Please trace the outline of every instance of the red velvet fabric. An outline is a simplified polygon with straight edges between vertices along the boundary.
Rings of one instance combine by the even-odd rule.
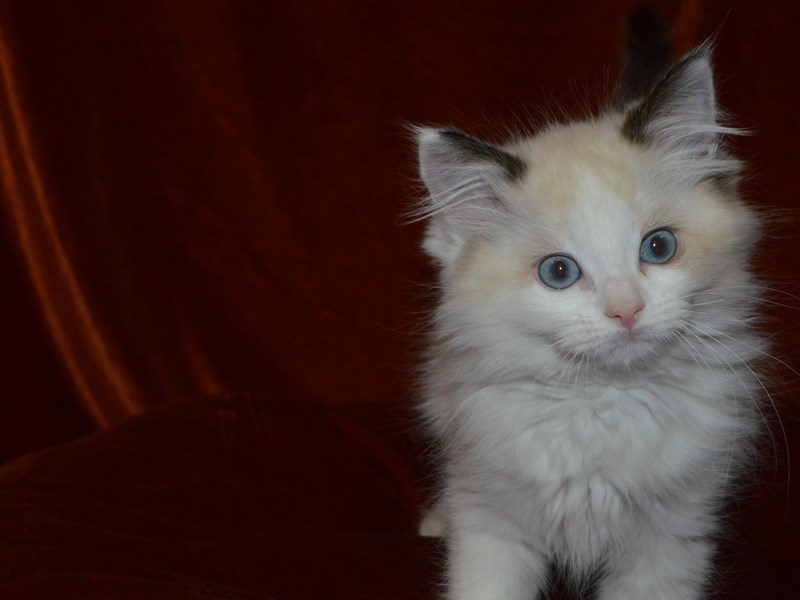
[[[23,457],[0,468],[0,598],[56,598],[60,600],[200,598],[234,600],[249,598],[381,598],[403,600],[428,597],[436,585],[436,543],[417,539],[413,473],[396,469],[415,455],[403,441],[403,421],[387,415],[380,405],[353,405],[347,410],[322,407],[295,396],[230,395],[197,399],[154,410],[123,425],[80,440]]]
[[[53,397],[104,427],[145,409],[156,399],[229,390],[269,390],[279,379],[333,406],[359,401],[407,403],[425,293],[431,275],[418,249],[420,225],[403,225],[403,213],[417,194],[413,149],[404,128],[407,123],[451,124],[496,138],[506,125],[540,123],[550,116],[602,105],[618,66],[625,19],[634,2],[430,2],[378,3],[307,0],[284,2],[163,0],[100,2],[1,0],[0,5],[0,159],[4,236],[1,271],[11,293],[5,318],[4,355],[25,355],[28,364],[5,364],[4,376],[37,412],[5,402],[4,413],[26,430],[58,430],[45,422]],[[796,192],[791,174],[798,119],[794,118],[797,7],[791,2],[772,2],[768,11],[746,2],[655,2],[676,25],[676,46],[684,51],[722,25],[717,56],[721,99],[739,123],[757,132],[739,145],[756,174],[747,192],[757,205],[792,207]],[[799,253],[793,243],[777,243],[763,264],[766,274],[784,279],[797,271]],[[796,357],[786,335],[778,349],[788,360]],[[68,425],[85,428],[80,416],[72,416]]]
[[[365,405],[389,412],[413,403],[415,371],[432,273],[418,249],[422,226],[403,224],[403,213],[419,193],[407,123],[447,124],[496,140],[506,126],[529,126],[603,105],[618,67],[625,19],[636,0],[544,3],[527,0],[372,3],[349,0],[114,0],[0,0],[0,323],[0,382],[0,459],[111,428],[62,448],[74,465],[55,451],[6,465],[0,480],[65,469],[84,482],[108,472],[86,470],[119,443],[131,443],[126,465],[146,476],[175,451],[168,435],[132,440],[124,423],[134,415],[199,394],[291,390],[281,406],[296,400],[300,411],[323,411],[325,428],[350,427],[358,442],[358,460],[379,461],[383,470],[361,480],[330,474],[324,486],[352,485],[366,493],[388,477],[404,501],[379,499],[406,536],[423,485],[409,474],[419,455],[396,433],[404,452],[375,441],[387,414],[373,415],[354,428],[331,417]],[[754,131],[735,145],[750,167],[745,196],[775,218],[756,269],[774,287],[797,295],[800,258],[795,229],[797,140],[798,3],[783,0],[760,5],[742,0],[653,1],[675,25],[677,49],[684,52],[720,27],[716,59],[721,101],[736,123]],[[797,558],[798,506],[789,484],[798,479],[797,376],[774,359],[773,398],[783,406],[785,435],[770,412],[774,443],[766,443],[763,481],[743,503],[742,545],[731,544],[726,570],[731,598],[792,598],[797,583],[789,565]],[[780,361],[798,366],[798,299],[776,292],[765,316]],[[435,568],[433,555],[408,536],[395,552],[425,553],[386,577],[392,587],[419,573],[414,590]],[[284,425],[299,436],[280,455],[290,462],[297,451],[336,454],[340,446],[325,436],[307,435],[296,413]],[[301,530],[294,541],[297,562],[305,546],[319,567],[340,543]],[[36,580],[28,570],[22,585],[7,568],[2,583],[18,594]],[[65,477],[48,502],[82,492]],[[5,499],[17,508],[3,528],[41,499]],[[43,529],[38,542],[60,538],[67,553],[70,531]],[[360,557],[379,555],[381,544],[371,538]],[[17,527],[14,551],[34,543]],[[320,597],[309,591],[292,595],[288,582],[277,597]],[[44,558],[31,568],[45,574],[56,567]],[[190,580],[198,571],[186,563],[178,571]],[[178,475],[191,463],[186,456],[172,466]],[[33,545],[19,556],[41,556]],[[92,570],[88,559],[74,569]],[[378,560],[371,569],[390,569]]]

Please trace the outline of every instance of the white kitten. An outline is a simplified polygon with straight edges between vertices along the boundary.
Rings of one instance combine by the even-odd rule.
[[[448,556],[447,597],[452,600],[533,599],[543,589],[550,564],[565,565],[573,576],[600,571],[599,598],[610,600],[700,599],[709,574],[721,506],[751,453],[759,423],[759,380],[752,369],[765,344],[752,329],[758,290],[748,269],[759,226],[756,216],[735,191],[740,163],[726,154],[720,136],[736,132],[719,125],[708,45],[702,46],[671,67],[643,100],[591,120],[551,127],[535,136],[498,148],[454,130],[419,129],[420,173],[430,193],[420,213],[429,220],[424,247],[440,268],[441,299],[435,315],[425,383],[424,416],[441,452],[442,489],[435,515],[422,524],[423,533],[445,532]]]

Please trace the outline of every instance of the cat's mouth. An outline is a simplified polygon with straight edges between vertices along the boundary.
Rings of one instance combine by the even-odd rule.
[[[596,363],[604,366],[611,371],[627,371],[640,368],[657,360],[661,344],[659,340],[642,328],[619,330],[609,337],[595,349],[593,358]]]

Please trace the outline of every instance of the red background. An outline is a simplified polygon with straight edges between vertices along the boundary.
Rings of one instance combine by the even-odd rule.
[[[200,393],[269,392],[282,388],[330,407],[368,403],[404,407],[414,401],[413,380],[433,272],[418,249],[421,225],[403,225],[403,213],[420,193],[407,123],[453,125],[494,140],[508,126],[534,126],[563,111],[574,115],[603,106],[619,67],[625,19],[635,2],[444,1],[364,2],[337,0],[118,0],[112,1],[0,0],[0,328],[0,458],[5,459],[124,421],[132,415]],[[799,122],[797,115],[800,3],[687,0],[655,3],[675,26],[677,50],[685,51],[720,29],[716,62],[720,99],[735,123],[754,132],[736,143],[737,153],[750,165],[744,194],[757,207],[781,211],[758,263],[758,270],[775,288],[797,294],[800,259],[796,222]],[[784,445],[796,456],[796,376],[773,360],[779,372],[771,386],[783,408],[788,441],[775,425],[776,449],[767,448],[777,489],[767,493],[785,498],[787,513],[764,525],[766,531],[796,521]],[[776,357],[798,365],[798,299],[777,293],[767,311]]]
[[[75,2],[0,1],[2,211],[2,381],[6,384],[0,407],[5,456],[122,420],[152,405],[197,392],[272,390],[278,381],[334,406],[359,401],[407,403],[412,397],[413,364],[431,275],[418,249],[421,227],[402,225],[402,215],[419,192],[407,123],[456,125],[474,133],[496,137],[508,125],[539,123],[563,109],[570,115],[603,104],[619,65],[625,18],[634,2],[406,2],[155,0],[149,1]],[[798,15],[794,2],[686,2],[656,2],[675,25],[677,49],[686,50],[721,27],[716,61],[721,99],[736,124],[751,128],[755,134],[736,143],[751,168],[745,194],[758,207],[796,208]],[[800,255],[793,228],[782,228],[759,266],[782,290],[796,291]],[[790,362],[796,357],[791,328],[797,312],[774,307],[777,354]]]

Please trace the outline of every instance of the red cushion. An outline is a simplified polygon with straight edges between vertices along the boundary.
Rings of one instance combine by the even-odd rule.
[[[334,410],[298,400],[243,395],[209,398],[156,410],[116,428],[21,458],[0,469],[0,598],[95,598],[423,598],[434,580],[434,545],[415,536],[417,513],[413,474],[403,466],[413,464],[413,450],[405,433],[408,421],[384,409],[365,406]]]

